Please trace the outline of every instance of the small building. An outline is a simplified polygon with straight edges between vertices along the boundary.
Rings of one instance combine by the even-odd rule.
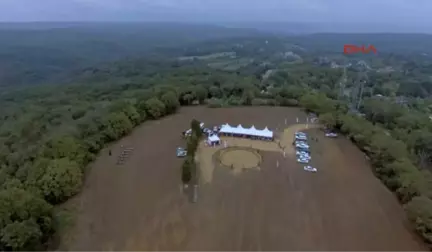
[[[216,135],[210,135],[207,140],[208,145],[213,146],[220,145],[220,138]]]

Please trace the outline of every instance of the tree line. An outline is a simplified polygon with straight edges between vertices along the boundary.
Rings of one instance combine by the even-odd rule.
[[[92,161],[105,145],[130,133],[134,127],[148,120],[155,120],[161,117],[175,112],[180,105],[178,93],[174,90],[149,90],[145,94],[136,89],[137,99],[126,99],[123,91],[121,99],[109,100],[101,100],[102,106],[92,110],[81,107],[67,110],[67,120],[64,114],[41,114],[48,111],[40,108],[52,109],[51,105],[41,106],[41,103],[50,103],[49,99],[35,102],[35,110],[42,110],[37,114],[33,109],[27,116],[35,121],[26,121],[29,125],[21,125],[19,119],[14,128],[2,127],[0,159],[1,164],[0,175],[0,250],[41,250],[45,248],[51,236],[55,233],[58,223],[54,206],[62,203],[78,193],[82,186],[87,164]],[[73,122],[69,127],[55,120],[66,120],[65,124]],[[60,101],[56,100],[56,105],[61,105]],[[12,115],[4,114],[7,119]]]
[[[273,76],[265,83],[253,76],[241,73],[230,73],[199,67],[175,65],[160,74],[130,75],[128,68],[120,70],[128,77],[117,77],[110,81],[104,77],[95,82],[64,86],[42,86],[0,93],[1,112],[0,141],[0,250],[28,250],[43,249],[58,226],[54,208],[80,191],[87,166],[106,145],[130,133],[134,127],[148,120],[155,120],[176,112],[179,107],[197,104],[207,104],[212,107],[245,105],[250,106],[301,106],[320,115],[321,121],[327,126],[338,130],[347,135],[370,157],[376,174],[400,199],[417,230],[427,242],[431,242],[432,218],[432,206],[430,192],[431,179],[429,171],[418,169],[416,160],[428,150],[428,142],[409,141],[418,128],[408,117],[412,114],[410,109],[389,120],[393,109],[381,111],[369,106],[369,101],[364,105],[365,118],[349,114],[347,104],[338,100],[334,88],[342,72],[331,69],[301,66],[302,70],[297,73],[283,71]],[[197,171],[194,156],[202,133],[197,120],[190,123],[194,133],[187,143],[188,154],[182,166],[182,180],[186,183],[192,181]],[[420,111],[428,105],[416,105]],[[422,125],[429,125],[422,119]]]
[[[176,112],[181,105],[203,104],[208,99],[225,99],[225,97],[241,96],[243,91],[253,86],[254,79],[240,75],[215,71],[205,68],[193,68],[181,66],[172,66],[172,68],[157,75],[147,73],[138,76],[110,80],[102,78],[100,82],[84,82],[64,86],[52,85],[43,85],[32,87],[0,90],[0,121],[0,199],[0,250],[41,250],[46,248],[51,237],[59,228],[58,212],[56,207],[76,195],[81,189],[88,165],[107,144],[129,134],[134,127],[148,120],[156,120],[162,117]],[[194,143],[191,139],[188,148],[193,150]],[[190,171],[192,180],[195,173],[193,166]],[[192,127],[197,127],[193,122]]]
[[[432,174],[427,170],[420,170],[413,161],[410,150],[405,142],[396,138],[387,130],[382,126],[359,115],[348,113],[348,107],[344,104],[331,99],[320,93],[311,93],[302,97],[300,101],[300,105],[308,110],[319,114],[320,122],[324,124],[327,128],[338,130],[350,138],[370,159],[375,175],[391,190],[395,193],[407,212],[408,217],[414,225],[415,229],[428,244],[432,244]]]
[[[182,180],[185,185],[191,182],[197,183],[198,175],[197,165],[195,159],[198,148],[199,142],[203,134],[202,130],[200,126],[200,122],[195,119],[191,121],[191,129],[192,131],[190,136],[187,136],[187,155],[181,167],[182,171]]]

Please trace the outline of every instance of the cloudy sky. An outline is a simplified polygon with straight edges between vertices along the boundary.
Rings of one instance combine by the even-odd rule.
[[[278,22],[282,21],[297,22],[309,22],[366,23],[374,23],[401,24],[421,26],[432,26],[432,0],[0,0],[0,21],[128,21],[195,21],[218,22],[260,21]]]

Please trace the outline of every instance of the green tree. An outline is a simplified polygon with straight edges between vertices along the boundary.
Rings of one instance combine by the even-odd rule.
[[[196,86],[195,89],[196,97],[201,105],[204,101],[204,100],[208,98],[208,92],[206,88],[202,86]]]
[[[80,168],[77,163],[66,158],[51,160],[44,173],[37,182],[37,185],[41,190],[46,200],[52,203],[59,203],[64,201],[79,192],[82,185],[83,179],[83,174]]]
[[[115,113],[110,113],[107,118],[106,127],[104,133],[108,136],[109,136],[110,140],[114,140],[126,135],[131,132],[133,126],[131,122],[127,116],[123,113],[122,112],[119,112]]]
[[[69,135],[59,136],[55,137],[48,142],[44,151],[44,156],[54,159],[62,158],[67,157],[72,160],[74,160],[80,164],[84,164],[86,159],[86,151],[81,143],[75,138]]]
[[[21,188],[9,187],[0,191],[0,247],[4,250],[23,250],[40,248],[40,246],[44,241],[44,239],[53,231],[52,218],[52,208],[46,201],[34,194]]]
[[[421,235],[426,242],[432,243],[432,200],[428,198],[423,196],[419,196],[412,199],[409,203],[404,206],[407,212],[408,218],[414,223],[416,231]]]
[[[166,109],[166,112],[170,114],[176,112],[176,111],[180,106],[180,102],[179,104],[178,98],[175,92],[171,91],[169,91],[161,96],[161,100],[164,104]]]
[[[137,125],[141,121],[140,119],[140,115],[137,110],[135,106],[130,102],[125,100],[121,100],[121,101],[116,102],[111,105],[110,112],[115,113],[124,113],[129,119],[132,123],[133,125]]]
[[[145,107],[147,115],[152,119],[157,119],[164,115],[166,112],[166,108],[164,103],[158,99],[156,98],[151,98],[145,102]]]
[[[255,97],[255,96],[252,90],[245,89],[243,92],[242,97],[242,103],[245,105],[252,105],[252,101]]]
[[[191,124],[192,134],[196,136],[196,140],[194,140],[198,142],[200,138],[201,138],[203,134],[200,124],[201,124],[198,120],[194,119],[191,122]]]
[[[182,168],[182,182],[186,184],[190,182],[192,178],[192,166],[194,162],[193,157],[187,157],[183,163]]]
[[[223,96],[223,95],[219,87],[215,86],[211,86],[209,89],[209,93],[212,98],[222,98]]]
[[[15,251],[20,250],[33,249],[39,246],[43,235],[37,223],[32,219],[21,221],[16,221],[5,226],[1,231],[1,241],[5,247],[11,249]]]
[[[140,122],[144,122],[147,118],[148,117],[146,107],[146,100],[141,100],[143,101],[138,102],[137,107],[137,111],[140,117]]]
[[[335,113],[327,113],[319,115],[319,119],[320,123],[321,123],[327,127],[327,128],[332,129],[336,127],[338,123],[338,121]]]

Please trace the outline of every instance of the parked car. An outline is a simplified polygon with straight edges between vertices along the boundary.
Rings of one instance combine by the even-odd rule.
[[[325,136],[328,137],[332,137],[333,138],[339,136],[335,133],[326,133]]]
[[[178,147],[177,150],[176,154],[178,158],[179,157],[185,157],[187,154],[187,150],[184,149],[180,147]]]
[[[295,136],[303,136],[307,137],[307,134],[303,132],[297,132],[296,131]]]
[[[297,162],[307,164],[309,163],[309,159],[301,157],[297,159]]]
[[[296,140],[295,143],[297,145],[307,145],[307,142],[302,140]]]
[[[317,169],[311,166],[304,166],[304,169],[305,171],[314,172],[314,173],[317,172]]]
[[[304,150],[308,150],[309,149],[309,145],[305,144],[296,144],[296,148]]]
[[[305,141],[307,140],[307,137],[305,136],[297,136],[296,134],[295,138],[296,140]]]
[[[310,156],[310,153],[306,151],[301,150],[297,150],[296,153],[297,156]]]

